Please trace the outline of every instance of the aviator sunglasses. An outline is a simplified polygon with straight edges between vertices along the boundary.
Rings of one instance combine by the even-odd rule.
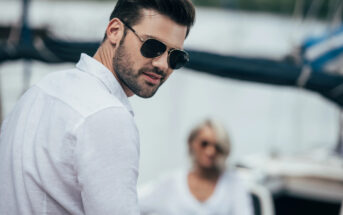
[[[121,20],[123,24],[135,34],[139,39],[142,43],[141,49],[140,49],[142,56],[146,57],[147,58],[153,58],[161,56],[167,50],[167,46],[159,40],[151,38],[146,39],[146,40],[139,36],[135,30],[125,22]],[[182,50],[172,48],[168,50],[168,64],[170,68],[174,70],[178,69],[182,67],[189,61],[189,57],[188,53]]]
[[[200,143],[201,147],[205,149],[206,148],[211,145],[214,145],[215,149],[217,153],[222,154],[224,153],[224,151],[221,146],[218,145],[220,144],[214,143],[216,144],[211,144],[209,141],[205,140],[201,140]]]

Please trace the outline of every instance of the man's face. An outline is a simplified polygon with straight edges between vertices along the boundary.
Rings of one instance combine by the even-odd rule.
[[[182,26],[176,23],[169,18],[152,10],[143,10],[143,16],[140,22],[136,25],[132,27],[142,39],[154,38],[162,42],[168,46],[166,51],[162,55],[155,58],[145,58],[140,51],[143,42],[131,31],[127,29],[126,37],[121,42],[115,52],[113,59],[113,68],[125,92],[130,95],[135,94],[144,98],[148,98],[154,95],[157,90],[167,79],[173,71],[168,65],[168,50],[172,48],[183,49],[183,44],[187,30],[187,26]]]

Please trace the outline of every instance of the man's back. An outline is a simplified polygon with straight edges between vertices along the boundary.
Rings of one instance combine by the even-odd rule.
[[[0,214],[55,214],[71,214],[76,215],[88,212],[107,214],[107,211],[101,211],[100,206],[96,202],[104,200],[104,208],[110,209],[105,204],[116,204],[117,199],[112,199],[113,202],[107,203],[116,193],[120,193],[128,187],[131,192],[126,192],[123,197],[128,196],[135,202],[135,188],[136,184],[139,152],[138,136],[129,105],[126,97],[110,72],[104,70],[86,57],[85,63],[81,63],[78,69],[54,73],[49,75],[35,86],[31,88],[24,94],[8,117],[3,122],[0,140]],[[122,161],[128,164],[121,165],[121,156],[133,156],[130,161]],[[124,183],[119,178],[126,174],[128,182]],[[130,165],[126,170],[120,171],[126,165]],[[125,186],[121,189],[115,186],[119,184]],[[133,213],[136,208],[126,209]],[[89,71],[82,71],[82,67]],[[125,134],[120,130],[125,130]],[[115,207],[111,212],[115,212]]]

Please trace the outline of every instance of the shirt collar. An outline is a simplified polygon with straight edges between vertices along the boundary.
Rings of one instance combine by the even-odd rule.
[[[92,75],[93,76],[100,80],[102,84],[106,87],[111,94],[118,98],[131,114],[133,117],[134,113],[133,110],[130,104],[127,96],[118,81],[112,73],[101,63],[95,59],[91,57],[86,54],[82,53],[79,61],[76,65],[76,67],[82,71]]]

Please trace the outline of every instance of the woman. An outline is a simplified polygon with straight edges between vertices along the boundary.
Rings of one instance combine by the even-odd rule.
[[[206,120],[191,130],[188,140],[188,145],[190,154],[192,161],[192,168],[188,171],[181,171],[160,179],[155,185],[151,185],[142,190],[140,194],[140,201],[141,211],[143,215],[151,214],[162,215],[196,215],[200,214],[213,215],[251,215],[253,211],[250,196],[233,172],[225,169],[225,162],[230,152],[231,147],[229,138],[224,127],[219,123],[213,120]]]

